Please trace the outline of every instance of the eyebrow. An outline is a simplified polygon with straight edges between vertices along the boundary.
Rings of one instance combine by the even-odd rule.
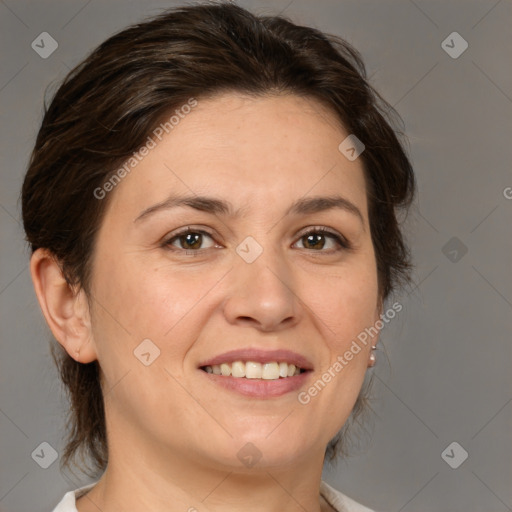
[[[149,207],[142,211],[137,217],[134,222],[138,222],[148,217],[157,212],[178,207],[189,207],[194,209],[212,214],[225,216],[238,217],[246,211],[246,208],[234,209],[231,203],[213,197],[203,196],[179,196],[173,195],[165,200]],[[347,199],[338,195],[333,196],[317,196],[301,198],[292,204],[286,211],[284,216],[312,214],[334,209],[341,209],[358,217],[364,227],[364,218],[359,208],[353,203]]]

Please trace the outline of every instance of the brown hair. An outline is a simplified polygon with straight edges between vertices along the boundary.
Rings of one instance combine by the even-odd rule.
[[[209,3],[172,9],[148,21],[134,25],[109,38],[67,75],[45,112],[22,188],[22,207],[24,227],[31,250],[46,248],[54,255],[70,285],[89,294],[90,264],[96,236],[111,194],[100,200],[94,194],[145,141],[166,115],[193,97],[199,99],[226,91],[236,91],[253,95],[290,93],[317,99],[335,113],[347,131],[365,143],[365,151],[361,154],[367,185],[371,233],[376,255],[380,297],[385,300],[396,286],[409,278],[409,256],[396,216],[398,209],[408,207],[414,194],[414,178],[411,164],[392,126],[399,117],[393,109],[367,82],[365,68],[359,53],[344,40],[308,27],[299,26],[280,16],[257,16],[231,3]],[[93,472],[105,469],[108,455],[102,392],[97,361],[87,364],[79,364],[55,343],[51,349],[70,398],[67,444],[60,464],[65,467],[78,455],[93,462]],[[363,388],[345,428],[330,443],[326,453],[332,461],[337,453],[344,453],[344,437],[349,423],[357,421],[367,398]]]

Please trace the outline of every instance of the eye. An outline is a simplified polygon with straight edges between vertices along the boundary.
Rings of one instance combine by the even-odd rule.
[[[212,234],[200,229],[195,229],[189,226],[185,229],[173,234],[162,243],[162,246],[171,250],[181,252],[183,251],[188,254],[200,253],[214,247],[220,247],[213,239]],[[323,227],[314,227],[302,233],[296,244],[300,242],[303,246],[298,248],[320,252],[332,253],[344,249],[350,249],[351,247],[347,239],[338,233],[329,230]]]
[[[202,250],[211,248],[215,246],[213,239],[211,234],[205,231],[188,227],[186,229],[173,235],[164,241],[163,245],[173,250],[183,250],[189,252],[198,252]],[[205,247],[203,246],[205,239],[209,239],[210,243]]]
[[[331,231],[323,227],[316,227],[311,229],[310,229],[301,235],[298,242],[303,242],[303,249],[309,249],[318,252],[331,252],[343,249],[350,249],[350,243],[341,235]]]

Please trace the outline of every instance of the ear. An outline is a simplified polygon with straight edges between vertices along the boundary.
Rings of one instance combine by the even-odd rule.
[[[86,295],[82,289],[75,291],[67,282],[56,259],[50,251],[41,248],[34,251],[30,261],[30,271],[37,298],[47,323],[56,339],[71,357],[81,363],[88,363],[97,359],[96,348],[93,342],[89,308]]]

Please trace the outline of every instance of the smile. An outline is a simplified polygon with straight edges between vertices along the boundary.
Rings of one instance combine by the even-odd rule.
[[[235,361],[231,363],[224,363],[204,366],[200,368],[208,373],[228,377],[251,379],[275,380],[287,378],[299,375],[305,371],[292,363],[282,362],[275,362],[277,361],[263,363],[251,361]]]

